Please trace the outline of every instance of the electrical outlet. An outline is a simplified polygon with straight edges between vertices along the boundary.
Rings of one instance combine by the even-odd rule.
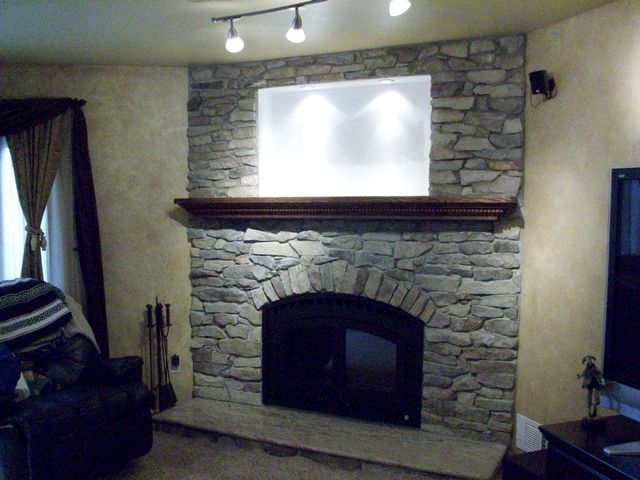
[[[173,372],[179,372],[181,368],[179,355],[175,354],[174,353],[171,357],[170,362],[170,371]]]

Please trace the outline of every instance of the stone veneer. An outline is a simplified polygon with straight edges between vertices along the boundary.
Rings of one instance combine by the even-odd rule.
[[[264,87],[381,77],[431,74],[432,100],[430,170],[430,193],[479,194],[505,193],[516,195],[521,185],[525,78],[524,71],[524,36],[503,37],[372,50],[191,69],[189,112],[189,188],[191,197],[258,196],[258,169],[256,131],[256,91]]]
[[[192,344],[196,397],[252,404],[261,404],[261,307],[270,302],[300,293],[328,291],[364,295],[402,308],[425,322],[423,402],[423,427],[508,443],[512,432],[520,282],[520,231],[518,214],[503,222],[328,221],[209,221],[194,219],[188,233],[192,246]],[[497,193],[518,194],[521,185],[524,95],[524,36],[511,36],[352,52],[192,69],[189,106],[189,188],[191,197],[250,196],[258,195],[258,164],[256,146],[256,92],[260,87],[416,74],[432,74],[432,148],[430,154],[430,193],[483,194]]]

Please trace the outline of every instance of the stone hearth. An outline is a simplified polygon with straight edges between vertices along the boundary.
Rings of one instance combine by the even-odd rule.
[[[214,439],[221,435],[229,436],[244,442],[259,442],[265,451],[274,455],[289,456],[299,453],[322,463],[355,469],[365,468],[372,465],[385,467],[388,478],[393,478],[398,469],[420,472],[420,478],[432,480],[494,480],[506,448],[502,445],[443,436],[413,429],[371,423],[273,407],[260,407],[221,402],[195,399],[154,416],[154,423],[160,428],[170,432],[191,434],[193,430],[211,433]]]

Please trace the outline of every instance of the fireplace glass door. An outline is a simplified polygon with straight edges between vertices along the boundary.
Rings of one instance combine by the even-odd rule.
[[[369,333],[353,329],[346,329],[345,348],[345,388],[355,390],[359,389],[392,394],[395,390],[397,383],[396,373],[397,369],[397,346],[393,342]]]
[[[321,399],[332,393],[336,375],[334,358],[336,354],[336,346],[334,342],[337,333],[335,328],[329,327],[311,327],[305,328],[291,329],[284,337],[285,354],[282,358],[282,367],[288,378],[289,388],[292,395],[311,394]]]
[[[266,306],[263,313],[263,403],[311,410],[412,426],[420,426],[422,371],[423,323],[399,309],[371,300],[353,296],[336,294],[313,294],[294,297]]]

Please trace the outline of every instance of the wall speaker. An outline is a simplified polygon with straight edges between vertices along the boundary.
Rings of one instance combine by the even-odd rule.
[[[555,80],[548,74],[546,70],[541,70],[537,71],[529,72],[529,77],[532,95],[539,94],[543,94],[548,99],[554,98],[557,92]]]

